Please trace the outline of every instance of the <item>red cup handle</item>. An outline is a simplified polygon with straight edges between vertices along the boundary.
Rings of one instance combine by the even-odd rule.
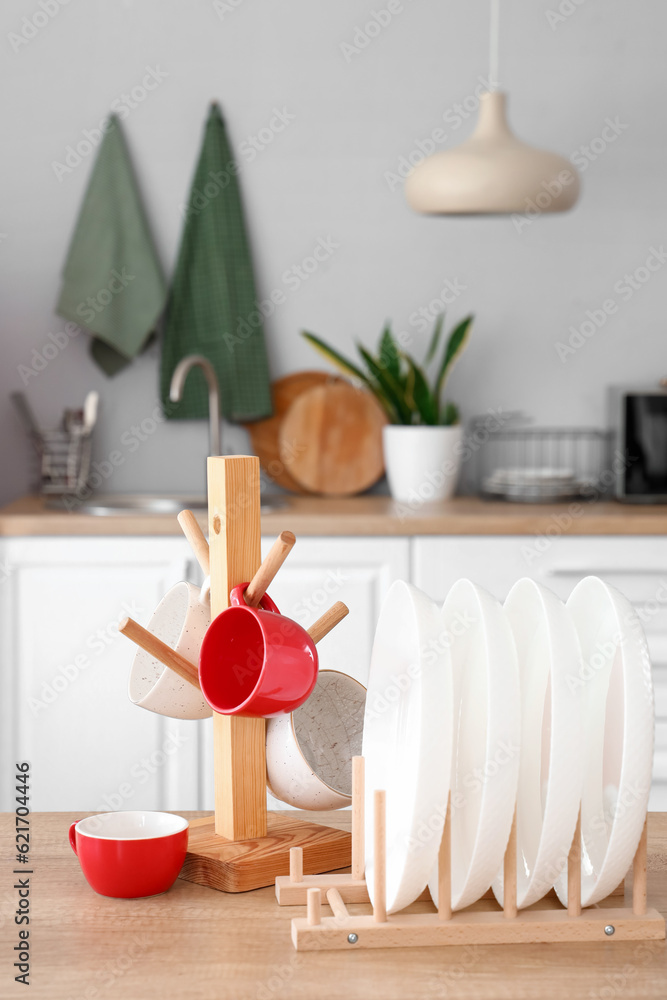
[[[247,606],[244,597],[245,591],[249,585],[249,581],[232,588],[230,595],[231,605],[236,607],[241,606]],[[279,609],[267,593],[265,593],[260,602],[259,609],[275,613],[280,615]]]
[[[69,841],[73,851],[78,857],[76,846],[76,841],[75,830],[78,820],[77,822],[72,823],[69,829]]]

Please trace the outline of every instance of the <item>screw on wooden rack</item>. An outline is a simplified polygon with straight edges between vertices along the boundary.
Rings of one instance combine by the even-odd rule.
[[[289,857],[290,869],[290,880],[293,882],[298,883],[303,881],[303,849],[300,847],[294,847],[290,849]]]
[[[568,916],[578,918],[581,914],[581,810],[580,808],[573,839],[568,858],[567,871],[568,893]]]
[[[373,913],[375,922],[382,923],[387,921],[386,903],[386,790],[375,790],[374,795],[374,890]]]

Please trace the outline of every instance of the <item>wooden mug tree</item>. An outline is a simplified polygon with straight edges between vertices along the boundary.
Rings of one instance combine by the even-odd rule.
[[[290,848],[302,847],[304,871],[311,874],[345,867],[350,864],[350,835],[344,831],[291,817],[289,812],[266,813],[265,719],[223,716],[213,711],[215,816],[191,821],[188,853],[180,878],[232,893],[272,884],[277,876],[289,874]],[[259,459],[253,456],[209,457],[208,462],[208,510],[211,619],[229,607],[231,588],[253,579],[261,561],[260,478]]]

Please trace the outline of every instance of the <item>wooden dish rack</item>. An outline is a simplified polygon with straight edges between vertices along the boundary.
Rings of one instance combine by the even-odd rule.
[[[647,820],[633,862],[632,906],[597,906],[581,909],[581,814],[579,817],[567,863],[568,907],[546,908],[537,904],[520,912],[517,908],[517,866],[516,813],[504,858],[504,906],[501,910],[490,891],[483,898],[483,907],[451,912],[451,803],[448,807],[438,857],[438,912],[402,912],[388,916],[386,910],[386,791],[374,791],[373,893],[374,901],[371,913],[351,914],[345,905],[370,902],[365,875],[364,759],[356,756],[353,760],[352,845],[352,865],[350,874],[304,875],[300,848],[291,850],[289,876],[276,878],[276,894],[279,905],[307,905],[307,916],[292,919],[291,925],[292,940],[296,951],[343,950],[353,948],[416,947],[454,945],[527,944],[617,940],[661,940],[665,938],[665,920],[657,910],[647,908]],[[330,906],[333,916],[322,916],[323,895]],[[623,883],[611,896],[625,895]],[[426,889],[418,901],[431,899]]]

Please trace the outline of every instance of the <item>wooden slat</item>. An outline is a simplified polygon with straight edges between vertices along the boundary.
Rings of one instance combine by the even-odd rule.
[[[252,455],[208,458],[208,499],[211,582],[211,610],[213,619],[229,606],[231,588],[252,579],[261,562],[259,460]],[[234,842],[266,836],[266,793],[265,720],[224,716],[213,712],[216,833]]]
[[[567,874],[568,888],[568,913],[570,917],[578,917],[581,913],[581,809],[580,809],[573,839],[568,858]]]
[[[503,911],[506,918],[511,919],[517,916],[517,815],[515,810],[508,843],[504,857],[503,894]]]
[[[386,790],[374,790],[374,832],[373,861],[374,883],[373,918],[378,924],[387,920],[386,906]]]
[[[633,911],[635,915],[642,915],[646,913],[647,905],[647,842],[648,820],[646,818],[639,844],[635,855],[633,865]]]
[[[365,789],[365,765],[363,756],[354,756],[352,760],[352,855],[351,876],[354,881],[364,880],[365,868],[365,809],[364,805]]]
[[[627,908],[595,909],[584,910],[578,919],[573,920],[565,910],[523,910],[511,921],[499,910],[454,913],[449,921],[441,921],[437,914],[399,914],[379,923],[370,915],[352,917],[342,925],[334,918],[324,918],[317,929],[309,928],[306,919],[292,919],[292,941],[298,951],[346,950],[372,948],[401,948],[449,945],[544,944],[571,942],[604,942],[609,940],[604,928],[610,925],[614,927],[613,941],[665,940],[665,920],[657,910],[650,910],[644,916],[636,916]],[[347,937],[352,932],[357,935],[358,941],[352,946]]]
[[[452,917],[451,892],[451,795],[448,798],[445,821],[438,856],[438,913],[440,920],[446,921]]]

